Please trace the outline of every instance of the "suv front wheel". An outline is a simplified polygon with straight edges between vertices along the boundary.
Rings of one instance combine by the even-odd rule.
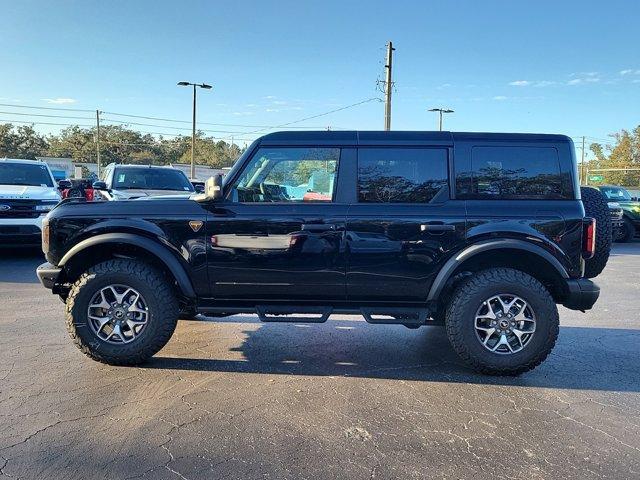
[[[505,268],[497,268],[479,272],[471,276],[458,287],[452,296],[446,312],[445,322],[448,337],[454,349],[467,364],[481,373],[497,375],[517,375],[534,368],[546,358],[555,344],[559,329],[559,318],[556,305],[551,295],[539,281],[524,272]]]
[[[143,362],[155,354],[168,342],[176,327],[179,311],[178,302],[171,286],[161,273],[149,265],[134,259],[114,259],[95,265],[81,275],[70,290],[65,309],[67,329],[76,346],[86,355],[97,361],[114,365],[135,365]]]

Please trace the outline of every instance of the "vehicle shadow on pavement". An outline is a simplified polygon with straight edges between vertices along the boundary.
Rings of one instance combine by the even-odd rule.
[[[43,254],[38,247],[28,247],[23,248],[0,248],[0,283],[38,283],[39,281],[35,272],[36,268],[45,261]]]
[[[242,332],[247,336],[240,347],[230,349],[241,353],[245,359],[234,359],[155,357],[141,368],[237,373],[315,376],[348,376],[364,378],[430,382],[469,383],[531,387],[638,392],[640,388],[638,349],[640,342],[640,330],[574,327],[562,327],[558,343],[549,358],[535,370],[516,377],[493,377],[476,374],[464,365],[449,345],[444,329],[440,327],[423,327],[419,330],[409,330],[402,326],[375,326],[356,321],[331,321],[321,325],[300,325],[262,324],[256,329]],[[246,321],[253,317],[240,316]]]

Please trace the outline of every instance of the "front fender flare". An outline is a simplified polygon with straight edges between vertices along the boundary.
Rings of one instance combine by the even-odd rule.
[[[165,246],[149,238],[139,235],[128,233],[107,233],[94,236],[86,239],[73,246],[62,258],[58,263],[58,267],[63,268],[74,256],[88,248],[103,244],[127,244],[134,245],[147,251],[161,261],[173,275],[183,295],[189,298],[195,298],[196,296],[192,283],[184,267],[172,252]]]
[[[514,249],[529,252],[538,255],[548,262],[557,272],[563,279],[568,279],[569,275],[558,259],[554,257],[551,253],[536,245],[522,240],[514,239],[498,239],[494,240],[487,240],[471,245],[449,259],[440,270],[430,288],[427,301],[435,301],[439,296],[453,273],[462,263],[479,254],[487,251],[501,249]]]

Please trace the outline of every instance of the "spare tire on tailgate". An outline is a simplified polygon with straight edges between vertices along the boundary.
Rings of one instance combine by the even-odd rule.
[[[594,257],[585,261],[585,278],[593,278],[599,275],[605,267],[608,260],[612,242],[612,227],[610,213],[608,204],[601,192],[597,189],[592,187],[581,187],[581,196],[587,217],[592,217],[596,219],[596,239],[595,252]]]

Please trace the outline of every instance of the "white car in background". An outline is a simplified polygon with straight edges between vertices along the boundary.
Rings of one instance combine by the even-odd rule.
[[[127,164],[112,164],[105,166],[101,181],[93,182],[93,187],[107,200],[126,200],[140,198],[160,196],[173,196],[179,198],[186,198],[195,193],[195,188],[184,173],[180,170],[169,166],[162,166]]]
[[[0,159],[0,246],[33,246],[41,244],[41,231],[43,218],[60,200],[60,195],[54,178],[47,164],[43,162],[34,160],[8,159]]]

